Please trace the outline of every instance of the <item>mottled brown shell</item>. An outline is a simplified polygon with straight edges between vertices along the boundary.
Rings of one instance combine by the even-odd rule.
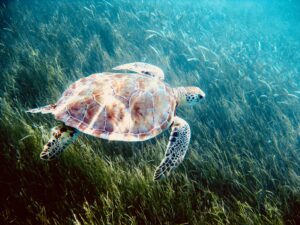
[[[176,99],[171,88],[159,79],[139,74],[115,73],[99,73],[78,80],[69,87],[55,105],[55,109],[52,111],[56,119],[63,121],[67,125],[73,127],[84,133],[98,137],[111,140],[130,141],[141,141],[149,139],[157,135],[170,126],[173,120],[176,104]]]

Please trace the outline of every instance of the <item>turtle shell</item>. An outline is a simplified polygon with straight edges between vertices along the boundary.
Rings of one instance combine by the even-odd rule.
[[[55,105],[56,107],[52,112],[56,119],[63,121],[67,125],[73,127],[84,133],[109,140],[130,141],[141,141],[149,139],[157,135],[170,126],[174,117],[176,105],[176,98],[171,88],[161,80],[141,74],[117,73],[99,73],[80,79],[69,86]]]

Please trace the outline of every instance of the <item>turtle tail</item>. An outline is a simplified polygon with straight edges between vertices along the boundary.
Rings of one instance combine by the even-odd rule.
[[[35,113],[41,113],[45,114],[53,112],[53,111],[56,107],[56,104],[51,104],[49,105],[48,105],[41,107],[36,108],[27,110],[26,112]]]

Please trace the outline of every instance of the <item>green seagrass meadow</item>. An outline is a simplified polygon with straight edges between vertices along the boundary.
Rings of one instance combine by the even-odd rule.
[[[13,0],[0,2],[0,196],[0,224],[165,224],[300,224],[300,98],[299,31],[283,22],[270,27],[270,22],[282,19],[276,10],[281,9],[283,15],[288,6],[277,2],[266,12],[261,11],[267,6],[256,2],[236,9],[231,1],[214,4],[209,1],[180,1],[80,0],[68,1],[32,0],[28,1]],[[39,156],[44,144],[48,141],[51,127],[60,123],[50,115],[25,113],[27,109],[54,103],[72,82],[96,72],[109,71],[115,66],[136,61],[143,61],[161,67],[165,73],[166,82],[173,86],[198,86],[205,91],[207,98],[197,106],[179,108],[177,114],[190,124],[192,135],[189,150],[183,163],[165,181],[153,182],[153,173],[163,157],[168,141],[169,133],[165,132],[152,140],[138,143],[110,142],[83,134],[59,159],[49,162],[41,161]]]

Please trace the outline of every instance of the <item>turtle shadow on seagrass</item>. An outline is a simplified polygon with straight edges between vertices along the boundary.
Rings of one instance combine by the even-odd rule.
[[[28,112],[35,113],[50,113],[54,115],[56,119],[61,121],[65,124],[52,128],[51,133],[51,137],[41,153],[40,158],[46,160],[50,160],[56,157],[65,150],[70,143],[75,140],[80,132],[85,133],[100,138],[117,141],[126,141],[131,142],[148,140],[156,136],[171,126],[171,134],[164,158],[156,170],[154,176],[154,180],[160,179],[169,175],[171,171],[175,168],[182,162],[187,151],[191,135],[189,124],[184,120],[175,114],[177,106],[186,104],[193,105],[199,102],[205,95],[203,91],[197,87],[182,87],[172,88],[164,82],[164,72],[159,68],[149,64],[138,62],[117,66],[113,70],[126,70],[134,73],[114,73],[106,72],[93,74],[87,77],[82,78],[70,85],[57,102],[43,107],[28,110]]]

